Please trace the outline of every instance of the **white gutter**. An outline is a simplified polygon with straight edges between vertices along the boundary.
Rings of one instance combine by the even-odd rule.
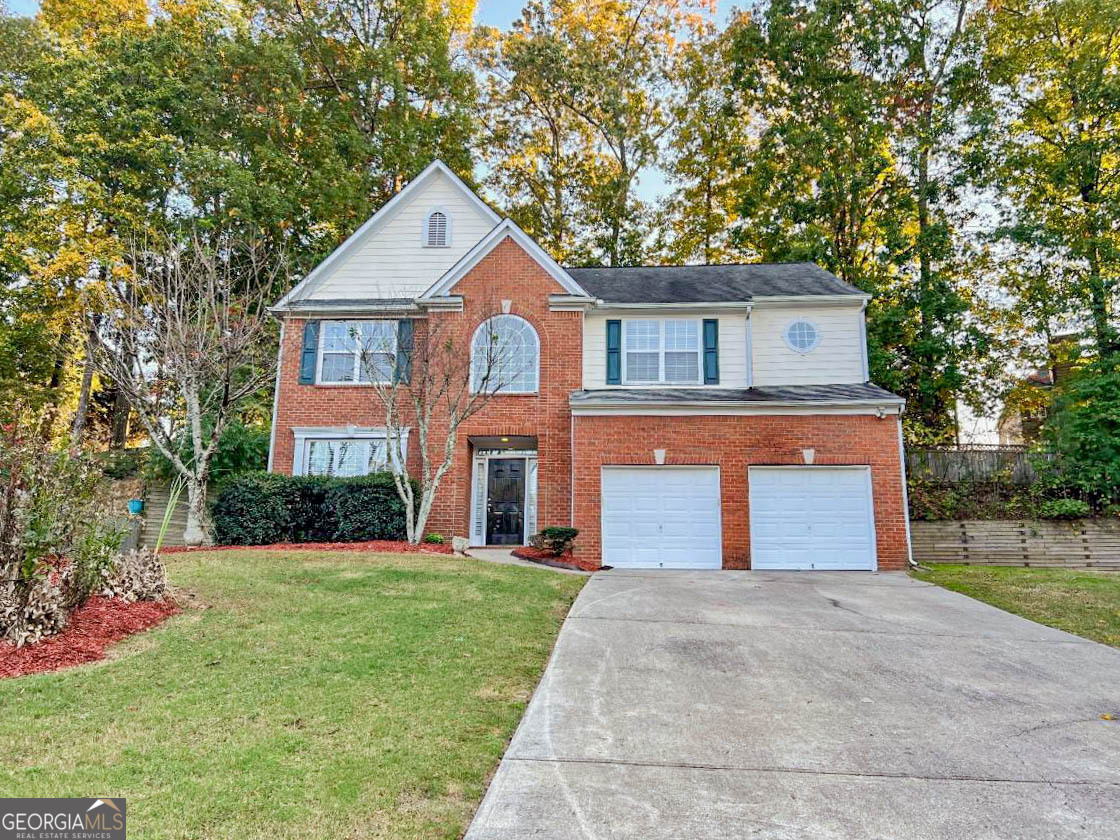
[[[907,475],[902,425],[901,412],[897,421],[898,431],[898,438],[900,465],[904,508],[903,512],[906,532],[908,567],[917,568],[913,557],[912,548],[911,528],[909,507]]]
[[[272,472],[273,468],[276,431],[276,421],[278,409],[285,331],[286,322],[281,318],[280,323],[280,332],[276,374],[274,386],[274,396],[270,429],[270,439],[267,464],[267,471]]]

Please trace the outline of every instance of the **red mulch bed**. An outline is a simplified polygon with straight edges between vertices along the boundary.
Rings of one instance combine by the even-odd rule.
[[[9,643],[0,642],[0,678],[14,677],[66,668],[102,659],[108,646],[126,637],[150,628],[179,611],[175,603],[169,600],[157,602],[143,601],[129,603],[122,600],[96,596],[71,613],[68,623],[62,632],[34,644],[18,648]]]
[[[539,549],[529,546],[513,549],[513,555],[520,558],[548,565],[553,565],[585,571],[596,571],[600,569],[600,565],[592,562],[580,560],[574,557],[569,550],[558,556],[545,549]]]
[[[404,541],[375,540],[359,542],[301,543],[279,543],[264,545],[181,546],[164,547],[160,549],[160,554],[199,551],[256,550],[296,550],[319,551],[363,551],[376,552],[454,554],[450,543],[413,545]]]

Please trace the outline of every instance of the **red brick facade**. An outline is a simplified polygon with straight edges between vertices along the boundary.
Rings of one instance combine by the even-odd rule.
[[[718,465],[720,469],[724,568],[750,569],[750,547],[747,470],[750,465],[803,465],[802,448],[814,448],[816,465],[870,465],[879,570],[905,569],[908,553],[898,436],[898,417],[879,418],[870,415],[771,416],[578,416],[574,418],[575,486],[575,527],[579,528],[578,553],[582,560],[601,560],[600,521],[601,468],[605,465],[654,465],[654,449],[666,449],[665,465]]]
[[[453,464],[442,482],[428,527],[435,533],[463,536],[469,535],[472,436],[530,436],[538,439],[538,527],[572,524],[581,531],[576,547],[581,560],[600,562],[600,468],[606,464],[653,464],[653,449],[666,449],[666,464],[718,464],[721,468],[724,567],[749,569],[748,465],[802,464],[801,449],[815,448],[817,464],[871,465],[879,569],[903,569],[908,554],[896,417],[881,419],[871,416],[583,416],[572,418],[568,398],[582,381],[582,314],[577,311],[550,311],[548,297],[565,291],[531,256],[507,237],[454,287],[453,293],[464,298],[463,312],[431,311],[427,316],[432,329],[454,337],[465,353],[476,327],[510,300],[510,311],[533,324],[541,341],[539,393],[530,395],[499,395],[460,427]],[[298,384],[303,320],[294,317],[286,322],[275,421],[272,469],[290,474],[294,455],[293,427],[384,426],[384,415],[369,387]],[[437,428],[432,434],[432,457],[438,461],[445,437]],[[416,471],[420,462],[414,434],[409,443],[409,470]],[[421,319],[415,327],[420,342],[429,330]]]
[[[433,311],[428,316],[442,336],[455,336],[464,354],[478,325],[501,309],[503,300],[510,300],[510,313],[528,320],[537,331],[541,346],[539,392],[531,395],[500,394],[459,427],[453,464],[441,483],[427,528],[437,534],[466,536],[469,532],[472,435],[537,437],[538,461],[538,526],[568,524],[571,517],[571,462],[569,393],[582,387],[582,317],[579,311],[549,311],[549,294],[565,294],[565,290],[516,244],[506,238],[454,287],[453,293],[464,298],[463,312]],[[293,426],[384,426],[384,414],[368,386],[299,385],[299,363],[304,321],[291,318],[286,325],[277,409],[273,461],[273,471],[291,473],[294,454]],[[414,431],[409,443],[409,470],[414,471],[420,466]],[[431,455],[438,462],[445,437],[436,430],[432,432]],[[417,342],[424,340],[425,331],[422,321],[417,324]]]

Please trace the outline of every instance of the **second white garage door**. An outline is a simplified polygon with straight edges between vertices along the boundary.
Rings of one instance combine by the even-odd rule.
[[[602,547],[604,564],[620,568],[721,569],[720,480],[718,467],[652,467],[603,467],[602,472]]]
[[[751,559],[751,569],[872,570],[876,568],[870,470],[866,467],[799,467],[750,467],[749,472],[749,492]]]

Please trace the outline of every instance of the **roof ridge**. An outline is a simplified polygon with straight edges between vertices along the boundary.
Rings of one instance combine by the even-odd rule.
[[[809,265],[827,271],[817,263],[807,260],[798,260],[796,261],[773,261],[721,263],[681,264],[647,264],[624,266],[580,266],[562,265],[567,271],[600,270],[661,269],[731,268],[773,266],[786,266]]]

